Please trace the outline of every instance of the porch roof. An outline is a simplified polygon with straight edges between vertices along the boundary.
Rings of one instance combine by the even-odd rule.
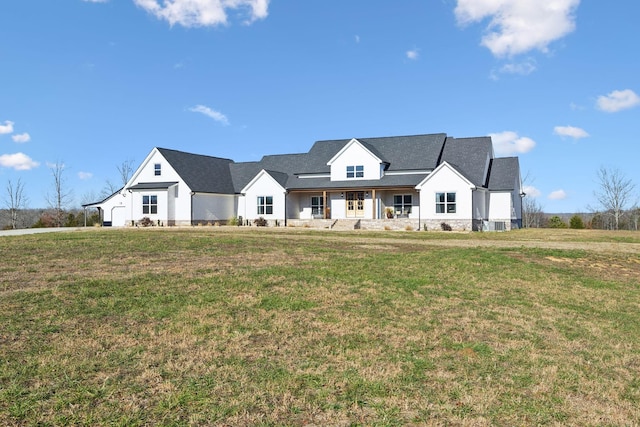
[[[129,187],[126,189],[136,190],[159,189],[167,189],[172,186],[178,184],[177,180],[170,182],[153,182],[139,183]]]
[[[329,177],[313,178],[301,178],[297,176],[290,176],[285,187],[289,190],[311,190],[334,189],[355,189],[374,188],[378,189],[383,188],[410,187],[414,187],[425,178],[428,174],[414,174],[412,175],[387,175],[378,180],[351,180],[331,181]]]

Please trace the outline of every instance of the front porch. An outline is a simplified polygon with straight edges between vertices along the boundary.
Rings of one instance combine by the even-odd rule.
[[[375,189],[365,189],[338,189],[315,191],[299,191],[287,193],[287,213],[288,221],[295,220],[357,220],[366,221],[370,220],[403,219],[413,220],[418,226],[420,201],[418,192],[412,188]]]

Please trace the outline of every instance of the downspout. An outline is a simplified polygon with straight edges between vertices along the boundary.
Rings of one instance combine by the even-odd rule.
[[[287,198],[288,190],[285,190],[284,195],[284,226],[287,227],[287,217],[288,219],[287,210]]]
[[[194,226],[194,221],[193,214],[194,210],[193,203],[193,197],[195,194],[194,190],[193,192],[192,190],[190,193],[190,220],[191,226]]]
[[[127,190],[131,196],[130,207],[130,218],[131,224],[133,227],[134,223],[133,214],[133,209],[134,201],[133,192],[131,189],[127,189]],[[103,217],[101,223],[102,225],[104,221],[104,211],[103,213]]]

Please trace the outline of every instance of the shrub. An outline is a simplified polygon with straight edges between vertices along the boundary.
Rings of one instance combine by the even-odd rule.
[[[571,217],[569,223],[569,227],[572,229],[584,229],[585,227],[584,221],[583,221],[582,217],[576,214]]]
[[[254,225],[259,226],[265,227],[268,225],[268,221],[262,217],[260,217],[254,220]]]
[[[442,230],[445,231],[452,231],[452,227],[448,224],[444,222],[443,221],[440,225]]]
[[[551,228],[567,228],[567,225],[559,216],[555,215],[549,219],[548,223],[548,227]]]
[[[46,211],[47,212],[43,212],[37,222],[33,224],[32,228],[46,228],[55,227],[56,223],[54,215],[50,212]]]
[[[233,217],[227,221],[227,225],[233,226],[237,226],[240,225],[239,222],[238,218],[234,217]]]
[[[153,224],[152,220],[148,217],[144,217],[139,221],[139,225],[140,225],[143,227],[148,227],[153,225]]]

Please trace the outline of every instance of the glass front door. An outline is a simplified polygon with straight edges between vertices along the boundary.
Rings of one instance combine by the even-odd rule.
[[[346,192],[346,204],[347,202],[346,210],[346,214],[347,218],[357,218],[364,217],[364,192]]]

